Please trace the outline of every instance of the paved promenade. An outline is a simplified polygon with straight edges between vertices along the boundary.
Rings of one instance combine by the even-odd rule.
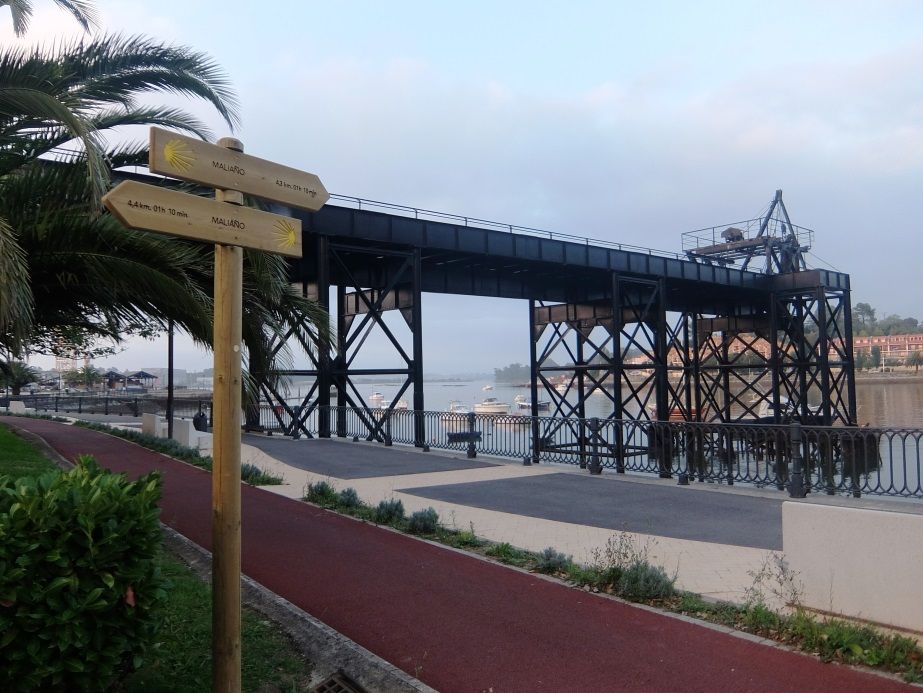
[[[385,498],[398,497],[410,512],[432,506],[444,521],[466,530],[471,525],[480,537],[539,552],[549,545],[585,563],[615,535],[626,534],[647,551],[651,560],[677,576],[679,587],[714,598],[742,601],[757,572],[782,548],[781,506],[785,494],[737,486],[732,492],[725,486],[697,483],[681,488],[674,481],[605,472],[601,478],[567,465],[526,465],[482,457],[470,461],[463,455],[338,440],[293,440],[276,436],[245,435],[244,459],[282,475],[287,484],[266,489],[300,499],[307,483],[326,480],[339,490],[353,486],[363,500],[374,504]]]
[[[899,682],[847,668],[823,664],[814,659],[589,593],[331,513],[265,490],[243,487],[243,569],[246,574],[371,651],[440,691],[889,691],[908,690]],[[162,521],[205,548],[210,546],[210,479],[208,473],[105,434],[43,420],[17,419],[12,423],[40,435],[66,458],[90,452],[106,467],[135,476],[156,468],[164,474]],[[409,451],[368,448],[372,453],[407,456],[390,463],[436,465],[442,470],[373,477],[355,475],[376,455],[352,457],[353,476],[349,481],[365,498],[387,490],[423,505],[463,507],[453,502],[430,498],[459,484],[533,482],[540,476],[560,474],[559,470],[498,465],[474,467],[460,459],[455,470],[445,471],[446,458]],[[272,438],[269,444],[301,445],[302,466],[312,466],[311,457],[349,458],[365,446],[329,441],[286,441]],[[327,476],[286,465],[289,495],[300,495],[304,479]],[[483,505],[522,504],[530,494],[528,487],[506,502],[501,491]],[[575,524],[537,516],[523,516],[524,540],[533,523]],[[475,507],[474,512],[514,517],[510,511]],[[484,525],[474,524],[479,534],[500,530],[484,518]],[[666,495],[659,513],[677,516]],[[251,458],[270,459],[253,445],[246,449]],[[657,541],[694,542],[688,539],[660,536]],[[738,550],[765,552],[771,549],[748,546]],[[400,477],[415,476],[411,490]],[[772,540],[753,538],[751,543],[771,544]],[[608,528],[588,527],[588,531],[612,532]],[[668,487],[653,483],[659,493]]]

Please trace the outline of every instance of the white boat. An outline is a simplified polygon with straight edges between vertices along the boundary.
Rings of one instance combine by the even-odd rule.
[[[494,389],[492,385],[488,384],[482,387],[482,391],[491,391]]]
[[[508,403],[500,402],[494,397],[487,397],[480,403],[474,404],[474,413],[480,414],[506,415],[510,413],[510,406]]]
[[[469,407],[456,400],[450,402],[448,410],[440,414],[440,420],[447,431],[454,432],[468,430],[468,419],[471,411]]]
[[[756,420],[760,423],[775,423],[775,407],[772,399],[763,399],[760,404],[757,410]],[[779,399],[780,415],[780,420],[788,420],[801,414],[785,395],[780,395]],[[820,407],[816,406],[808,405],[808,417],[816,417],[821,415]]]
[[[376,410],[383,411],[392,410],[401,411],[409,409],[406,400],[401,399],[394,403],[389,400],[382,399]]]
[[[521,394],[519,394],[514,398],[514,402],[518,410],[523,411],[521,410],[531,411],[531,401]],[[539,400],[537,407],[537,411],[550,411],[550,402],[546,400]]]
[[[495,428],[502,429],[518,429],[521,427],[528,426],[532,421],[532,417],[526,414],[514,413],[507,416],[499,416],[495,418],[491,422]]]
[[[369,407],[372,411],[373,416],[377,418],[381,417],[390,410],[399,411],[403,411],[408,409],[408,405],[406,401],[401,399],[393,404],[390,400],[386,400],[380,392],[374,392],[369,397]]]

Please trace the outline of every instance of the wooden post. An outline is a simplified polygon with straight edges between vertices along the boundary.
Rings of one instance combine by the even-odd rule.
[[[241,501],[240,482],[241,391],[242,247],[215,244],[213,414],[214,418],[212,490],[212,520],[213,548],[212,583],[212,624],[213,692],[218,693],[238,693],[241,689],[241,608],[240,567]],[[242,194],[234,191],[216,190],[216,199],[233,204],[242,204]],[[223,138],[218,142],[221,146],[238,151],[243,151],[243,143],[233,138]]]
[[[240,691],[241,676],[240,609],[241,505],[240,478],[242,306],[242,247],[302,258],[302,228],[300,219],[243,207],[243,192],[315,212],[330,198],[318,176],[244,154],[241,141],[225,137],[215,145],[182,135],[151,128],[149,171],[216,187],[215,200],[134,181],[124,181],[102,198],[106,207],[124,226],[215,244],[214,337],[214,385],[212,415],[214,438],[212,501],[213,545],[213,690],[227,693]]]

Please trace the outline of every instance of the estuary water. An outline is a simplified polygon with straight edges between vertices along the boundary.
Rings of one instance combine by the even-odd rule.
[[[877,427],[900,428],[923,428],[923,378],[902,378],[884,379],[861,377],[857,379],[857,422]],[[510,384],[493,382],[485,379],[460,381],[427,381],[424,385],[425,410],[439,411],[448,410],[453,400],[470,407],[488,397],[495,397],[498,401],[510,403],[512,412],[517,411],[513,399],[518,395],[529,398],[529,388]],[[400,387],[400,381],[382,379],[381,381],[357,383],[357,388],[366,401],[374,393],[380,393],[386,402],[394,399]],[[590,396],[586,404],[586,416],[605,418],[611,410],[611,402],[605,394],[598,392]],[[292,389],[292,395],[307,391],[308,383],[296,384]],[[400,398],[412,407],[412,390],[408,389]],[[548,395],[540,391],[540,399],[550,399]]]

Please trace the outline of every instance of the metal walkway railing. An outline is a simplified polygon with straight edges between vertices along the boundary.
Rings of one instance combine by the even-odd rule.
[[[303,411],[296,405],[265,404],[260,405],[260,430],[287,435],[319,435],[321,415],[327,420],[333,436],[457,451],[473,456],[480,454],[520,460],[578,465],[589,470],[658,475],[684,484],[692,482],[751,485],[789,491],[797,496],[803,489],[827,494],[870,495],[923,500],[922,429],[805,426],[795,423],[780,425],[664,422],[499,415],[453,414],[446,412],[316,407]],[[94,414],[137,417],[144,413],[166,413],[166,397],[66,395],[21,396],[24,405],[42,412],[73,415]],[[174,416],[188,418],[199,412],[211,413],[211,401],[206,398],[175,398]],[[537,427],[539,446],[533,448],[533,427]],[[371,434],[369,421],[376,426]],[[0,407],[8,403],[0,397]]]

